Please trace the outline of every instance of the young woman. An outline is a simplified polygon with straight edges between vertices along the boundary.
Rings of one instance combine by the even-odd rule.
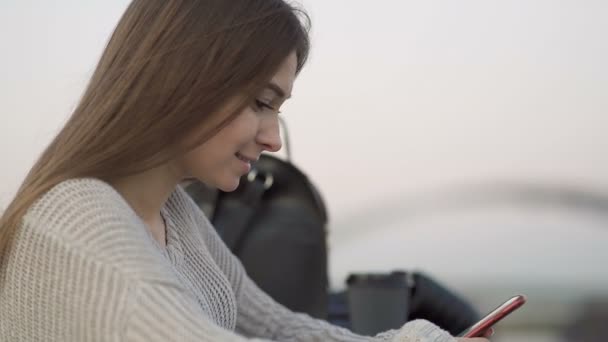
[[[0,227],[0,340],[7,341],[239,341],[251,338],[286,341],[455,341],[453,337],[425,320],[416,321],[374,337],[364,337],[282,307],[256,287],[214,231],[207,219],[178,185],[185,178],[194,178],[225,191],[233,190],[262,152],[281,149],[277,115],[282,103],[290,97],[294,80],[306,61],[309,47],[306,15],[280,0],[134,0],[122,17],[76,110],[36,163],[1,218]]]

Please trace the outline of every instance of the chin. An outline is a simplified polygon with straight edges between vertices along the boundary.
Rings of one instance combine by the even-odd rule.
[[[238,178],[231,182],[222,182],[217,185],[217,188],[225,192],[230,192],[234,191],[238,188],[240,179]]]

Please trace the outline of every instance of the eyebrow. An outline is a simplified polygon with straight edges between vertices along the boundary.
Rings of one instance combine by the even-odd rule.
[[[281,87],[276,84],[272,82],[270,82],[266,87],[266,88],[271,90],[277,94],[280,97],[284,99],[287,99],[291,97],[291,93],[290,95],[286,95],[286,93]]]

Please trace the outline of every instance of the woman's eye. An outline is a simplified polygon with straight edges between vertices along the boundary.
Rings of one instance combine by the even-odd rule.
[[[276,111],[276,109],[270,105],[260,100],[257,100],[256,98],[255,102],[256,108],[259,110],[269,109],[273,111]]]

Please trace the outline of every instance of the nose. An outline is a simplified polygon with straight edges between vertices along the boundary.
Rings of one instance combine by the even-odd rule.
[[[276,115],[271,117],[265,118],[261,121],[260,129],[257,136],[257,143],[261,145],[267,151],[272,152],[276,152],[280,150],[282,146],[282,143],[280,133],[280,126],[278,117]]]

